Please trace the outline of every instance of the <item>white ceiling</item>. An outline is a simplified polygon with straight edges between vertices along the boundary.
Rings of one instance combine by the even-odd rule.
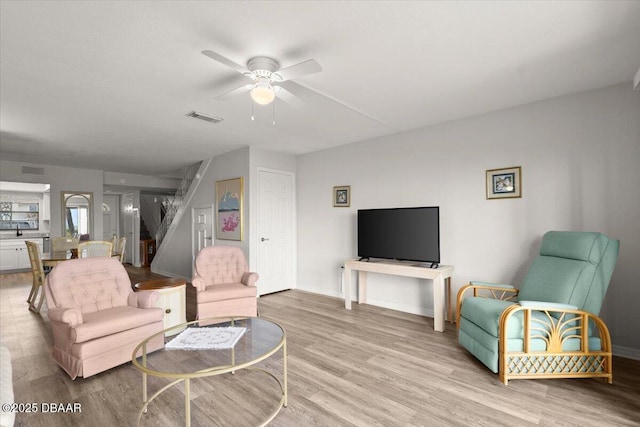
[[[64,1],[0,1],[0,151],[1,159],[165,176],[191,163],[248,145],[295,154],[305,153],[567,94],[632,81],[640,65],[640,1],[396,2],[370,1],[316,2]],[[199,53],[208,48],[240,64],[257,55],[273,56],[284,67],[312,58],[320,63],[324,71],[294,80],[308,89],[299,95],[308,103],[298,110],[276,101],[276,126],[271,125],[272,107],[256,107],[256,121],[250,121],[250,99],[248,94],[223,102],[213,98],[238,84],[239,74]],[[220,117],[225,121],[215,125],[185,117],[192,110]]]

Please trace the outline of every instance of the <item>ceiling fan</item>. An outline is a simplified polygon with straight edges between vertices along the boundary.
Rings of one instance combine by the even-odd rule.
[[[250,92],[251,97],[258,105],[268,105],[277,97],[283,101],[297,108],[304,106],[304,101],[283,87],[280,83],[293,84],[290,80],[321,71],[323,71],[319,63],[313,59],[310,59],[288,67],[280,68],[280,64],[275,59],[261,56],[251,58],[244,67],[211,50],[203,50],[203,54],[239,72],[252,81],[215,97],[215,99],[224,100],[243,93]]]

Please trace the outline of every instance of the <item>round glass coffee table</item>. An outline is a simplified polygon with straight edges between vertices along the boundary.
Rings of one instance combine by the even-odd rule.
[[[150,403],[162,393],[174,385],[184,381],[185,415],[185,425],[190,427],[191,413],[190,383],[192,379],[214,376],[236,372],[244,369],[258,371],[266,374],[278,384],[281,391],[281,398],[276,408],[261,425],[264,426],[274,419],[281,409],[287,406],[287,384],[286,335],[284,329],[275,322],[259,317],[232,319],[207,319],[179,324],[148,337],[135,348],[132,355],[132,363],[143,374],[143,404],[138,416],[138,425]],[[283,372],[282,380],[270,371],[255,365],[277,353],[282,348]],[[171,381],[149,397],[147,387],[147,375],[168,379]],[[153,340],[165,339],[165,348],[147,354],[147,344]]]

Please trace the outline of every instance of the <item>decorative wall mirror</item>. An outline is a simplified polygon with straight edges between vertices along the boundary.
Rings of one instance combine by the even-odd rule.
[[[61,192],[62,200],[62,237],[74,237],[83,240],[90,240],[93,231],[92,227],[93,209],[93,192]]]

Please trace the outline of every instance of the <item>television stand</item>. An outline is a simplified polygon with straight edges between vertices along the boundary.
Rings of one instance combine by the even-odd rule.
[[[358,304],[366,304],[366,281],[368,272],[386,274],[424,279],[433,280],[434,322],[434,331],[444,332],[445,311],[450,322],[453,318],[451,294],[451,278],[455,267],[448,265],[441,265],[436,268],[419,267],[408,263],[388,260],[376,262],[365,262],[353,259],[344,262],[344,284],[345,308],[351,310],[351,270],[358,271]]]

